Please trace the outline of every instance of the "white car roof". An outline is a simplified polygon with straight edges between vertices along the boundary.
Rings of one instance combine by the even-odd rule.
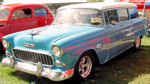
[[[64,6],[59,8],[58,11],[59,9],[63,9],[76,8],[91,8],[100,10],[105,9],[114,8],[119,7],[117,8],[123,7],[127,8],[128,7],[137,7],[136,4],[132,3],[124,2],[110,2],[112,3],[104,2],[97,2],[95,3],[88,3],[76,4]]]

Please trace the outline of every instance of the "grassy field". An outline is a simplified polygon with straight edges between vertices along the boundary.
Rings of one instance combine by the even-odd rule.
[[[74,83],[77,84],[150,84],[150,37],[144,37],[142,40],[142,47],[140,50],[136,51],[135,51],[132,49],[131,49],[120,55],[103,65],[96,67],[96,71],[94,77],[91,79],[82,82]],[[5,67],[0,64],[0,84],[57,84],[54,82],[52,82],[45,78],[38,78],[35,76],[22,72],[15,70],[17,69],[13,69],[6,67]],[[73,84],[72,80],[68,80],[66,81],[57,83],[60,84]],[[2,58],[5,55],[1,55],[0,62]]]

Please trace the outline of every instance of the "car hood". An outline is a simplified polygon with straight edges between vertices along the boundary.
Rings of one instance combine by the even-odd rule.
[[[72,35],[79,33],[84,32],[95,29],[100,28],[98,27],[83,26],[79,26],[63,25],[51,25],[53,26],[48,26],[44,28],[42,29],[44,30],[40,30],[43,28],[32,30],[33,31],[29,31],[25,34],[17,35],[19,36],[15,37],[15,46],[18,48],[26,48],[39,49],[39,48],[43,50],[47,50],[51,47],[50,44],[52,44],[56,41]],[[33,47],[24,45],[27,44],[35,45],[34,47],[32,46]],[[101,29],[103,29],[102,27]]]

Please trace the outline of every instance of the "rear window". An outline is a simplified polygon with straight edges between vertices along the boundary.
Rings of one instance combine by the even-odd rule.
[[[34,8],[34,15],[37,16],[41,16],[48,15],[48,13],[46,9],[42,8]]]
[[[138,16],[138,12],[137,8],[128,8],[129,12],[129,15],[131,19],[137,18]]]

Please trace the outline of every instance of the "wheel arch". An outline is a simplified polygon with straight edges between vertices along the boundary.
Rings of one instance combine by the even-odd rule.
[[[143,35],[140,35],[141,38],[143,38]]]
[[[75,65],[74,70],[74,76],[72,76],[76,79],[80,80],[84,80],[94,77],[95,66],[99,65],[100,64],[98,58],[98,57],[94,49],[85,49],[87,50],[83,50],[85,51],[81,53],[83,54],[80,54]],[[82,57],[87,55],[84,54],[90,53],[89,52],[93,54],[91,57],[92,60],[93,58],[93,66],[90,73],[86,78],[82,78],[81,75],[79,77],[78,66],[79,68],[79,63]]]
[[[97,54],[95,50],[93,49],[91,49],[87,51],[93,53],[95,61],[96,65],[95,63],[96,66],[100,65],[100,62]]]
[[[81,52],[78,59],[85,53],[90,52],[94,55],[93,56],[95,63],[96,66],[100,65],[100,62],[97,54],[95,50],[93,49],[87,49],[83,51],[82,50],[82,54]],[[76,64],[78,61],[77,59],[77,61]]]

